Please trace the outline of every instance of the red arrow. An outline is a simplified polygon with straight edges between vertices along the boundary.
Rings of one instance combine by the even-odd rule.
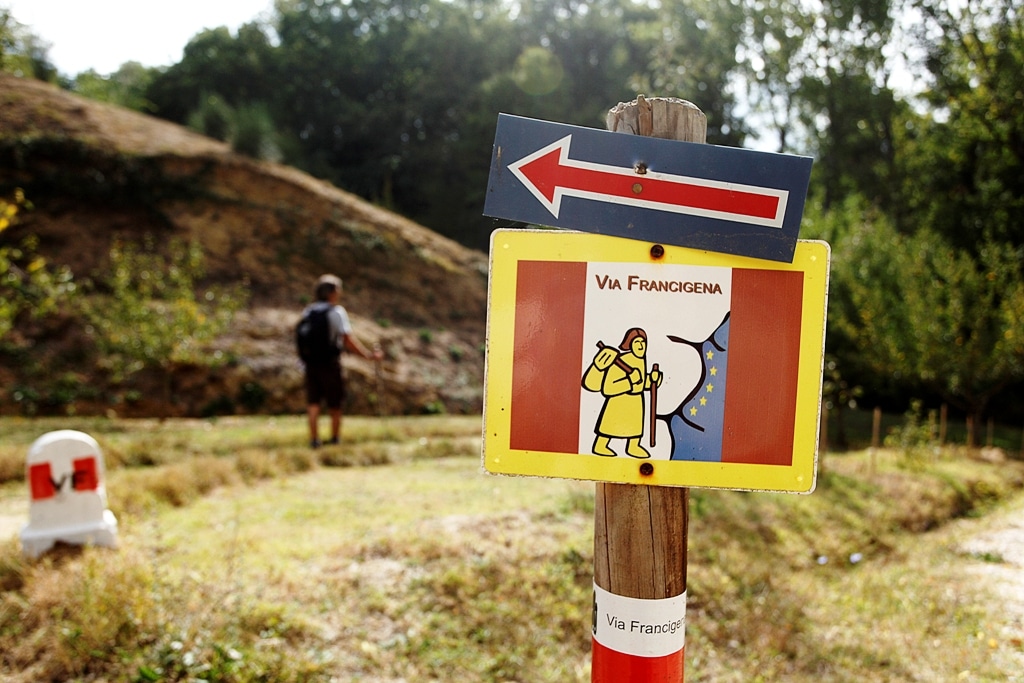
[[[570,159],[568,155],[572,136],[571,134],[509,165],[509,169],[540,202],[557,218],[563,196],[572,196],[591,200],[725,220],[753,225],[781,228],[789,194],[787,190],[726,182],[618,167]]]

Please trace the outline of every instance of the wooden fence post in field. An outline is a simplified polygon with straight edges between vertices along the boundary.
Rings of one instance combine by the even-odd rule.
[[[946,441],[947,431],[948,409],[947,404],[943,403],[940,408],[939,440],[939,447],[944,447]]]
[[[624,647],[614,649],[594,638],[592,676],[593,683],[680,683],[684,677],[684,637],[687,561],[688,488],[609,483],[597,483],[595,510],[595,619],[623,619],[623,632],[635,631],[633,620],[661,635],[635,638]],[[703,143],[706,137],[706,116],[690,102],[672,98],[646,98],[639,96],[634,102],[619,105],[608,112],[607,129],[616,132]]]
[[[821,414],[819,430],[819,443],[818,447],[819,473],[823,462],[823,456],[827,453],[829,448],[828,435],[828,426],[829,412],[828,405],[826,404],[821,407]]]
[[[873,412],[872,431],[870,454],[870,473],[873,478],[876,473],[877,469],[877,450],[880,446],[880,439],[882,411],[880,407],[876,407]]]
[[[880,448],[880,433],[882,412],[880,407],[876,407],[873,411],[871,447],[875,449]]]

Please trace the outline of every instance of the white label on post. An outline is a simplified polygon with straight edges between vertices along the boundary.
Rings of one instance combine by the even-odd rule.
[[[626,654],[645,657],[662,657],[674,654],[682,650],[685,644],[685,625],[686,593],[668,599],[641,599],[614,595],[594,583],[593,630],[594,639],[607,648]]]

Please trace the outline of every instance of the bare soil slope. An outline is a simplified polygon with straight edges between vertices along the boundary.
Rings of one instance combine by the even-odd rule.
[[[157,391],[131,391],[131,405],[119,401],[125,387],[110,386],[91,358],[68,365],[69,351],[89,343],[76,318],[21,323],[15,341],[23,351],[30,348],[33,362],[26,365],[19,356],[0,355],[0,406],[7,412],[26,407],[24,390],[16,402],[12,387],[28,389],[41,410],[67,409],[66,398],[46,401],[55,373],[72,373],[73,386],[90,385],[74,402],[76,411],[107,410],[112,400],[120,413],[196,414],[216,403],[229,410],[244,386],[258,385],[266,396],[261,411],[301,410],[300,372],[293,353],[292,328],[318,274],[331,271],[345,278],[345,302],[362,342],[382,344],[388,357],[380,370],[353,358],[346,362],[356,397],[349,412],[438,410],[479,410],[482,383],[487,257],[293,168],[236,155],[226,145],[161,120],[75,96],[47,84],[0,74],[0,194],[7,196],[20,186],[35,207],[0,238],[10,244],[31,233],[39,238],[39,252],[52,264],[69,265],[77,278],[103,278],[112,239],[166,243],[173,237],[198,240],[204,248],[209,281],[219,284],[245,282],[251,294],[250,306],[220,345],[239,361],[216,371],[190,367],[178,379],[172,405],[155,405]]]

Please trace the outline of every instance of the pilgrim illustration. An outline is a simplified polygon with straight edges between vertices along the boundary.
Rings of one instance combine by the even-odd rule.
[[[578,370],[581,381],[576,445],[580,454],[661,461],[672,460],[721,462],[732,310],[733,270],[719,267],[664,264],[603,263],[593,266],[587,285]]]
[[[623,449],[615,447],[614,440],[625,440],[624,454],[641,460],[653,457],[671,460],[720,461],[724,423],[730,312],[726,311],[718,323],[708,320],[696,341],[677,334],[662,333],[652,341],[643,327],[629,328],[617,347],[597,341],[598,350],[584,371],[581,384],[584,391],[599,394],[602,402],[593,429],[595,436],[591,448],[591,454],[615,458]],[[648,371],[649,351],[652,345],[656,345],[661,365],[653,363]],[[665,442],[657,450],[659,431]],[[661,409],[659,413],[659,392],[663,393]]]
[[[646,421],[649,425],[650,445],[655,446],[655,424],[657,389],[664,379],[656,363],[647,372],[647,333],[641,328],[629,328],[617,348],[597,342],[598,350],[582,378],[582,387],[588,391],[600,394],[605,398],[594,428],[596,436],[592,449],[593,455],[615,457],[618,453],[612,448],[611,439],[625,439],[625,454],[634,458],[647,459],[652,455],[641,443]],[[644,390],[651,393],[651,405],[649,413],[645,411]],[[644,419],[648,413],[651,417],[649,422]]]

